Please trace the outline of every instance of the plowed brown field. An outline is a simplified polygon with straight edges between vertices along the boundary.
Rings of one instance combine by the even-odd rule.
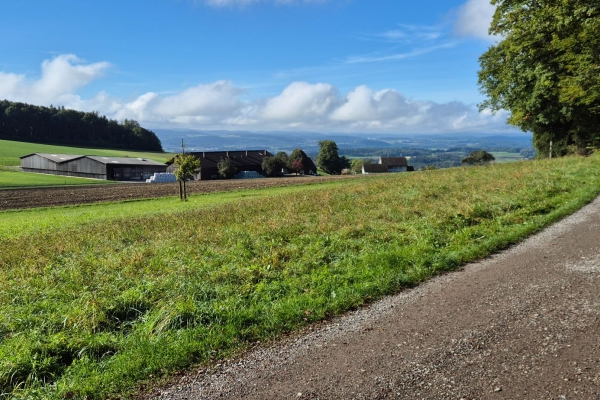
[[[66,187],[15,189],[0,190],[0,210],[17,209],[80,204],[171,196],[178,196],[178,183],[147,184],[142,183],[93,186],[76,186]],[[195,181],[187,183],[187,195],[198,193],[223,192],[227,191],[285,186],[323,182],[342,179],[352,179],[358,176],[333,176],[323,177],[300,176],[294,177],[239,180]]]

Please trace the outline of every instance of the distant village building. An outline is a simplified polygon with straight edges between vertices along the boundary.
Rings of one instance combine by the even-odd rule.
[[[124,181],[144,181],[155,173],[166,172],[168,165],[144,158],[92,156],[63,154],[34,153],[21,157],[21,171],[28,172],[77,177]]]
[[[386,165],[380,164],[363,164],[362,171],[363,174],[384,173],[385,173],[389,172],[388,168]]]
[[[404,157],[380,157],[378,164],[364,164],[362,170],[363,174],[383,173],[394,172],[401,172],[414,171],[413,167],[408,165],[408,160]]]
[[[404,172],[408,171],[408,162],[406,157],[381,157],[378,164],[387,166],[389,172]]]
[[[264,157],[273,157],[273,154],[265,150],[246,150],[242,151],[227,151],[205,152],[192,152],[186,153],[196,156],[201,162],[201,171],[194,179],[206,180],[219,179],[218,164],[221,159],[228,158],[238,173],[246,171],[253,172],[263,175],[262,164]],[[167,172],[173,172],[177,170],[176,164],[169,164]],[[253,174],[241,174],[245,177],[257,176]]]

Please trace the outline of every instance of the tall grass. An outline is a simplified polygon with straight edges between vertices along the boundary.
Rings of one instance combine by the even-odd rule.
[[[199,203],[194,207],[156,215],[133,213],[110,219],[91,216],[77,227],[62,223],[47,231],[34,231],[0,240],[0,390],[5,397],[98,398],[127,394],[145,380],[199,363],[210,363],[248,346],[348,310],[502,249],[584,205],[600,193],[600,157],[594,156],[381,176],[325,186],[287,189],[209,206]]]

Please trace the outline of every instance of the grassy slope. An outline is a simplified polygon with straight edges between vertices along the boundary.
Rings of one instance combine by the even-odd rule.
[[[193,196],[194,202],[182,206],[171,198],[127,203],[5,213],[0,213],[0,329],[0,391],[11,397],[106,397],[115,393],[125,393],[147,377],[186,367],[192,363],[206,363],[244,348],[254,341],[268,339],[305,324],[335,315],[501,249],[584,205],[600,193],[600,156],[595,156],[390,175],[312,187],[235,193],[220,204],[219,195]],[[20,235],[12,236],[10,224],[20,224]],[[111,215],[110,208],[122,208],[121,214]],[[68,216],[79,212],[78,221]],[[154,216],[152,209],[164,210]]]
[[[73,154],[123,157],[127,156],[132,157],[139,157],[151,159],[163,163],[173,156],[171,153],[139,152],[124,150],[96,149],[61,146],[1,140],[0,140],[0,166],[20,166],[20,161],[19,157],[38,152],[44,153],[65,154]]]

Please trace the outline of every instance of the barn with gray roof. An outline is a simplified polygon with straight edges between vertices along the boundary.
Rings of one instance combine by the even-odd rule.
[[[122,157],[114,157],[79,155],[42,153],[34,153],[21,157],[21,171],[29,172],[78,177],[124,181],[144,181],[157,172],[166,172],[168,165],[144,158]]]

